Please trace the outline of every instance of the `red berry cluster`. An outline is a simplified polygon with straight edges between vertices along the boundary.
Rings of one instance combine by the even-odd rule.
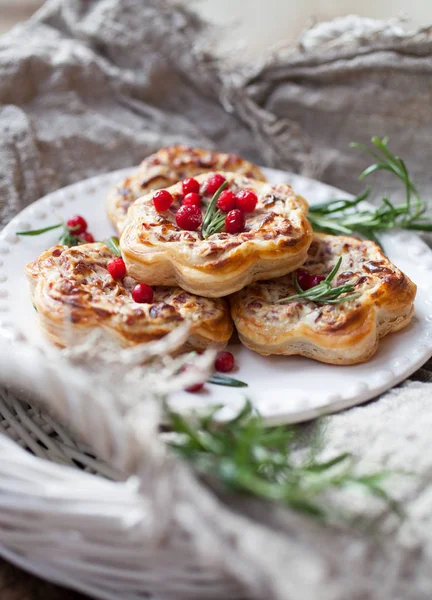
[[[176,213],[176,223],[181,229],[189,231],[197,231],[202,224],[202,195],[213,196],[226,180],[221,174],[215,174],[207,180],[200,195],[200,184],[195,178],[187,178],[182,183],[183,199],[182,204]],[[226,213],[225,222],[225,231],[232,234],[243,232],[245,225],[245,213],[254,212],[258,200],[257,196],[252,190],[246,189],[241,190],[236,193],[227,189],[221,193],[216,205],[219,210]],[[166,190],[158,190],[153,197],[154,208],[159,212],[163,212],[169,209],[174,201],[173,196]]]
[[[66,226],[72,236],[77,236],[81,243],[94,243],[94,237],[91,233],[87,231],[88,227],[87,221],[83,217],[79,215],[75,215],[67,221]]]

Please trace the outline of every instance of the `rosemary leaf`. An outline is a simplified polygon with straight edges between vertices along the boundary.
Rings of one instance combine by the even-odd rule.
[[[112,253],[116,256],[121,258],[121,254],[119,246],[119,241],[117,237],[113,236],[110,237],[104,240],[104,243]]]
[[[222,375],[218,373],[214,373],[208,380],[208,382],[216,385],[220,385],[230,387],[248,387],[248,384],[242,381],[226,376]]]
[[[346,284],[332,288],[331,283],[339,270],[342,262],[341,256],[334,267],[324,281],[309,289],[303,290],[299,284],[296,271],[293,278],[294,285],[298,293],[278,300],[277,303],[282,303],[294,300],[305,300],[319,303],[338,304],[358,298],[361,294],[356,292],[354,286],[350,284]]]
[[[224,216],[222,212],[217,209],[216,205],[220,195],[228,185],[228,181],[225,181],[214,194],[207,208],[203,218],[202,227],[202,237],[205,239],[222,229],[224,221]]]
[[[374,136],[371,141],[372,147],[353,142],[350,146],[368,153],[376,161],[362,172],[359,178],[363,180],[372,174],[381,171],[386,171],[391,173],[400,180],[404,187],[405,193],[405,203],[396,205],[388,198],[384,197],[376,210],[359,209],[358,205],[364,200],[369,197],[371,192],[370,187],[352,200],[335,199],[311,207],[308,216],[314,230],[338,235],[343,234],[349,235],[358,234],[379,243],[377,234],[397,228],[421,231],[432,231],[432,221],[424,216],[427,208],[426,203],[421,200],[417,189],[411,179],[404,161],[389,150],[388,145],[388,138],[381,138]]]
[[[44,233],[61,227],[65,225],[62,223],[60,223],[58,224],[40,229],[34,230],[16,232],[16,235],[25,236],[37,236]]]
[[[262,418],[247,400],[239,413],[233,420],[222,424],[214,419],[220,407],[212,408],[208,415],[198,416],[192,421],[187,421],[179,414],[168,411],[171,429],[180,435],[168,443],[174,453],[191,464],[198,474],[205,476],[209,482],[218,485],[222,484],[229,491],[251,495],[270,501],[281,503],[319,520],[330,520],[334,513],[330,504],[328,491],[349,487],[360,489],[380,499],[392,509],[401,514],[400,508],[381,485],[391,474],[381,472],[357,475],[355,471],[356,461],[352,454],[345,452],[320,462],[315,449],[302,460],[292,451],[305,443],[304,431],[300,426],[276,427],[267,427]],[[321,432],[319,426],[308,443],[311,449],[318,447],[317,438]]]
[[[79,245],[80,241],[78,236],[73,235],[73,234],[70,229],[65,226],[62,234],[59,239],[59,244],[64,246],[73,247]]]

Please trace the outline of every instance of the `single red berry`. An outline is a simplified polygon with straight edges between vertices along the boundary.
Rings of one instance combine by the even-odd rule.
[[[159,212],[163,212],[169,209],[174,200],[172,195],[166,190],[158,190],[153,197],[153,202],[155,209]]]
[[[183,192],[186,195],[190,193],[199,193],[200,189],[200,185],[198,181],[196,179],[192,178],[187,178],[182,182],[182,186]]]
[[[126,274],[126,266],[124,261],[121,257],[116,257],[109,261],[107,267],[109,274],[115,279],[123,279]]]
[[[83,233],[87,230],[88,225],[86,221],[83,217],[79,215],[75,215],[68,220],[66,224],[69,230],[75,235],[79,235]]]
[[[229,212],[226,216],[225,221],[225,228],[227,232],[233,234],[238,233],[243,231],[245,226],[245,217],[243,212],[238,209],[234,209]]]
[[[153,303],[154,294],[153,289],[145,283],[140,283],[135,286],[132,292],[132,297],[135,302],[140,303]]]
[[[310,280],[310,288],[315,287],[325,280],[325,276],[317,274],[315,275],[311,275]]]
[[[298,269],[296,273],[297,280],[299,285],[302,289],[302,290],[306,290],[310,288],[310,273],[307,271],[303,269]]]
[[[206,193],[212,195],[215,193],[226,180],[223,176],[217,173],[216,174],[209,178],[206,183],[205,188]]]
[[[217,208],[225,212],[228,212],[236,208],[236,198],[234,194],[231,190],[224,190],[219,197],[217,204]]]
[[[192,385],[185,388],[187,392],[194,393],[201,391],[204,386],[204,383],[199,383]]]
[[[204,386],[204,382],[199,382],[194,384],[193,384],[185,388],[185,391],[192,393],[195,393],[201,391]],[[195,367],[192,365],[187,365],[184,369],[184,371],[193,370]]]
[[[235,365],[235,360],[233,354],[227,351],[222,351],[224,352],[219,352],[216,358],[215,363],[215,368],[217,371],[226,373],[232,371]]]
[[[297,272],[297,280],[301,288],[305,291],[314,287],[323,281],[326,278],[322,275],[314,275],[303,269],[299,269]]]
[[[244,189],[239,191],[236,195],[236,203],[237,207],[244,212],[252,212],[255,210],[258,199],[257,195],[251,190],[247,189]]]
[[[79,237],[80,240],[86,243],[94,243],[95,241],[94,237],[90,232],[84,231]]]
[[[184,230],[193,231],[197,230],[201,226],[202,220],[202,215],[201,211],[199,207],[195,205],[182,205],[178,210],[176,214],[176,222],[179,227]]]
[[[192,205],[200,207],[201,205],[201,197],[198,193],[192,192],[190,192],[184,197],[182,205]]]

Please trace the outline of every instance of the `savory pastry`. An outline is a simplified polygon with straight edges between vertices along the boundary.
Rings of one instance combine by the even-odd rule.
[[[212,345],[220,347],[227,343],[232,333],[232,323],[227,305],[224,300],[211,300],[197,297],[178,288],[151,288],[126,276],[122,260],[114,257],[110,250],[102,243],[93,243],[70,248],[63,246],[56,246],[46,251],[37,259],[26,266],[26,274],[31,286],[32,301],[38,314],[40,324],[44,332],[51,341],[60,346],[64,346],[81,339],[96,327],[101,327],[125,346],[133,345],[160,338],[185,321],[189,321],[191,329],[188,347],[199,349]]]
[[[139,198],[129,209],[128,222],[120,240],[120,247],[130,275],[151,285],[179,285],[187,291],[207,297],[221,297],[239,290],[253,281],[273,278],[293,271],[304,262],[312,237],[312,230],[306,217],[308,206],[305,200],[295,194],[289,185],[264,183],[238,174],[217,172],[202,174],[193,179],[196,191],[184,195],[183,182]]]
[[[232,316],[241,340],[247,347],[261,354],[300,355],[330,364],[347,365],[366,361],[377,351],[379,339],[391,332],[400,330],[410,322],[417,288],[383,253],[376,243],[349,237],[316,234],[303,267],[294,274],[268,281],[251,285],[231,297]]]
[[[204,172],[220,170],[239,173],[265,182],[265,177],[257,166],[234,154],[215,152],[198,148],[192,148],[182,145],[177,145],[162,149],[143,160],[135,174],[127,178],[112,189],[107,197],[106,210],[110,220],[119,233],[123,230],[128,209],[135,200],[141,196],[158,189],[168,187],[181,180],[192,177]]]

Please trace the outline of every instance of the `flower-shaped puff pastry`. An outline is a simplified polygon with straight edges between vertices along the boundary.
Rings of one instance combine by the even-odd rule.
[[[104,243],[92,243],[70,248],[63,246],[56,246],[46,251],[37,259],[26,266],[26,274],[31,286],[32,301],[38,313],[40,326],[48,338],[57,345],[64,346],[81,340],[96,327],[102,328],[125,346],[133,345],[161,338],[186,320],[191,325],[188,347],[198,349],[213,345],[220,348],[227,343],[232,333],[232,323],[227,305],[224,300],[212,300],[195,296],[178,288],[154,288],[154,300],[149,304],[140,304],[133,301],[131,293],[137,282],[127,276],[121,281],[113,280],[107,269],[107,264],[114,257]]]
[[[108,195],[106,205],[107,215],[119,233],[124,227],[128,209],[136,199],[154,190],[168,187],[185,178],[194,177],[200,173],[219,170],[239,173],[259,180],[266,181],[259,167],[234,154],[217,152],[180,145],[169,147],[163,148],[143,160],[134,175],[125,179],[113,188]]]
[[[244,226],[239,233],[229,233],[225,226],[219,231],[205,238],[200,227],[195,231],[184,230],[177,224],[178,218],[176,214],[182,202],[182,182],[167,189],[175,200],[165,212],[157,212],[153,202],[153,192],[138,199],[129,210],[128,223],[123,232],[120,242],[123,257],[131,276],[150,285],[178,285],[187,291],[207,297],[221,297],[239,290],[253,281],[269,279],[287,274],[296,269],[305,261],[313,233],[306,217],[308,206],[304,199],[296,195],[288,184],[270,184],[236,174],[224,172],[216,175],[226,179],[227,189],[236,195],[243,190],[253,192],[258,199],[254,210],[244,213]],[[206,195],[207,183],[214,180],[214,172],[197,176],[203,200],[201,209],[203,216],[210,198]]]
[[[281,303],[277,301],[297,293],[293,281],[293,274],[276,279],[251,285],[231,297],[232,316],[242,342],[250,349],[264,355],[300,355],[330,364],[347,365],[366,361],[377,351],[379,339],[391,332],[400,330],[410,322],[417,288],[383,253],[376,243],[349,237],[316,234],[303,269],[313,275],[328,275],[341,256],[343,260],[332,285],[337,286],[351,284],[357,297],[347,301],[333,304],[312,302],[304,299],[295,299]]]

